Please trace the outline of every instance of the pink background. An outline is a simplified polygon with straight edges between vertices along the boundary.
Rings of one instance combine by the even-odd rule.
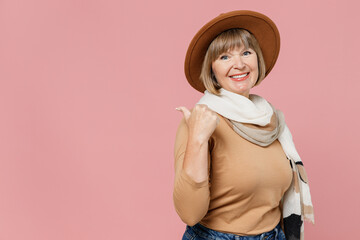
[[[358,1],[341,0],[303,1],[276,0],[248,1],[233,0],[131,1],[104,0],[100,1],[60,0],[0,0],[0,240],[50,240],[181,239],[185,226],[175,212],[172,201],[173,171],[173,146],[176,128],[182,116],[174,108],[181,105],[191,108],[201,95],[187,84],[183,71],[184,56],[191,38],[202,25],[220,13],[238,9],[256,10],[270,16],[278,26],[282,37],[281,50],[277,64],[269,76],[254,92],[263,96],[284,112],[298,149],[307,168],[315,211],[316,225],[306,224],[306,239],[341,239],[357,237],[360,210],[359,205],[359,130],[358,125],[360,93],[359,47],[360,37],[357,29],[360,21]]]

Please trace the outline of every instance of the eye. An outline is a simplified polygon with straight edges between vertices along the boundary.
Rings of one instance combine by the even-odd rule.
[[[229,58],[230,57],[226,55],[222,55],[218,58],[221,60],[228,60]]]
[[[244,56],[248,56],[252,54],[252,52],[248,50],[243,53]]]

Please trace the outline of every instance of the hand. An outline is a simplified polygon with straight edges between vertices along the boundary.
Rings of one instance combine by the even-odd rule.
[[[196,141],[201,144],[202,144],[208,141],[214,131],[220,120],[217,114],[211,110],[205,105],[199,104],[193,108],[191,112],[185,107],[180,107],[176,109],[183,113],[189,132],[189,141]]]

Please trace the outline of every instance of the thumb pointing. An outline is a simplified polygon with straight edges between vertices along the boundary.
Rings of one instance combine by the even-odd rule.
[[[186,121],[187,122],[190,117],[191,113],[187,108],[182,106],[183,107],[179,107],[175,109],[182,112],[184,117]]]

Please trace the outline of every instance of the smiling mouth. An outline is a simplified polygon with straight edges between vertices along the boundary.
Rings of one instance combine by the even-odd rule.
[[[231,79],[235,81],[242,81],[247,79],[249,75],[249,72],[246,72],[248,73],[234,75],[230,76]]]

